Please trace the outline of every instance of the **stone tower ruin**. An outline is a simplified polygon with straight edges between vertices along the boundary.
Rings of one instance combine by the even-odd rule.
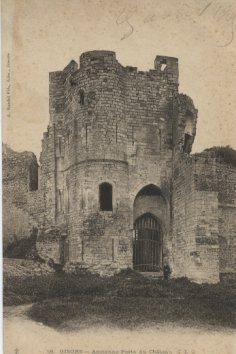
[[[51,72],[49,76],[49,100],[50,122],[43,137],[39,173],[39,189],[34,194],[34,201],[30,214],[44,234],[41,246],[48,252],[57,250],[59,260],[69,266],[78,265],[103,275],[112,274],[122,269],[132,268],[142,272],[161,272],[165,261],[169,263],[175,276],[186,276],[196,281],[218,282],[220,272],[219,237],[220,233],[219,214],[220,210],[219,185],[221,173],[226,167],[211,156],[204,154],[190,155],[196,132],[197,112],[192,100],[178,91],[179,81],[178,58],[157,56],[154,62],[154,68],[144,73],[131,66],[124,67],[117,61],[115,53],[110,51],[92,51],[81,54],[79,67],[75,61],[71,61],[62,71]],[[57,239],[46,231],[53,228],[59,230]],[[228,268],[235,271],[236,262],[231,256]],[[230,186],[236,178],[236,170],[232,168]],[[227,212],[233,224],[235,208]],[[226,196],[228,192],[222,191],[222,197]]]
[[[146,72],[139,72],[135,67],[123,67],[117,60],[114,52],[106,51],[91,51],[80,56],[80,68],[73,60],[63,71],[50,73],[50,121],[48,132],[44,134],[43,148],[41,156],[42,174],[46,173],[46,204],[48,223],[66,223],[69,243],[69,260],[75,262],[83,262],[101,270],[107,268],[118,269],[133,267],[134,257],[140,258],[135,265],[136,269],[161,268],[164,256],[169,258],[171,253],[173,224],[173,170],[175,158],[179,153],[190,152],[195,133],[197,111],[188,97],[178,95],[178,59],[161,56],[156,57],[153,70]],[[135,230],[135,220],[141,223],[153,223],[157,229],[159,246],[158,250],[146,250],[154,260],[149,260],[140,254],[138,248],[144,247],[141,241],[137,241],[136,250],[137,255],[133,255],[133,239],[142,231]],[[154,239],[156,230],[152,230]]]

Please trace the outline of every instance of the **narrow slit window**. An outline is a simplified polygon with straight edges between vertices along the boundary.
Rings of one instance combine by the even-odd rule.
[[[81,258],[83,262],[84,259],[84,242],[82,239],[81,244]]]
[[[67,201],[68,213],[70,210],[70,190],[68,186],[68,190],[67,199],[68,197]]]
[[[87,146],[88,140],[88,124],[86,124],[85,127],[86,143],[86,147]]]
[[[82,90],[79,91],[80,104],[83,105],[84,105],[84,91]]]
[[[99,187],[99,194],[100,206],[100,210],[105,211],[112,211],[112,185],[108,183],[101,183]]]
[[[114,253],[115,250],[114,247],[114,239],[112,239],[112,260],[113,262],[115,257],[114,256],[115,251]]]
[[[84,197],[85,199],[84,191],[82,188],[81,199],[81,209],[83,210],[85,206]]]
[[[116,124],[116,144],[118,141],[118,124]]]
[[[134,127],[132,125],[132,145],[134,145]]]
[[[162,131],[163,130],[159,129],[159,137],[160,145],[159,143],[160,150],[161,152],[162,148]]]
[[[58,147],[59,155],[63,154],[62,153],[62,138],[60,135],[58,138]]]
[[[62,190],[58,189],[58,212],[62,212],[63,208],[63,199]]]

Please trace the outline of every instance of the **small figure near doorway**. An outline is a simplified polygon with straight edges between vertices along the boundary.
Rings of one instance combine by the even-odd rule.
[[[168,280],[170,277],[171,273],[171,269],[167,261],[165,261],[163,266],[163,270],[164,280]]]

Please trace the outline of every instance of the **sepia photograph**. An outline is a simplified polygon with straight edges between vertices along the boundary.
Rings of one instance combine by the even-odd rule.
[[[3,282],[3,354],[236,354],[236,37],[236,4],[233,0],[2,0],[2,218]]]

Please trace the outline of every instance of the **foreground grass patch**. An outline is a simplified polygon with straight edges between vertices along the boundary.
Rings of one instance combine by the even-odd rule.
[[[177,322],[182,325],[191,326],[210,326],[225,326],[235,328],[236,326],[235,316],[231,312],[231,307],[222,302],[213,307],[209,306],[209,301],[203,301],[195,298],[185,299],[139,297],[141,296],[123,298],[115,296],[113,297],[96,297],[88,296],[86,297],[81,297],[75,301],[68,301],[64,299],[53,301],[48,301],[33,305],[29,312],[31,318],[50,326],[58,328],[71,329],[71,321],[75,321],[72,327],[81,328],[102,325],[115,326],[123,328],[134,328],[168,322]]]
[[[47,325],[59,328],[80,328],[103,324],[125,328],[132,328],[166,322],[177,322],[182,325],[195,326],[203,325],[222,326],[236,328],[236,281],[226,281],[213,285],[206,284],[200,285],[193,283],[184,278],[167,281],[146,278],[135,272],[127,271],[110,278],[102,278],[98,276],[84,273],[74,275],[70,274],[57,275],[53,274],[31,278],[22,279],[11,277],[4,278],[4,305],[12,305],[35,302],[29,312],[31,318]]]

